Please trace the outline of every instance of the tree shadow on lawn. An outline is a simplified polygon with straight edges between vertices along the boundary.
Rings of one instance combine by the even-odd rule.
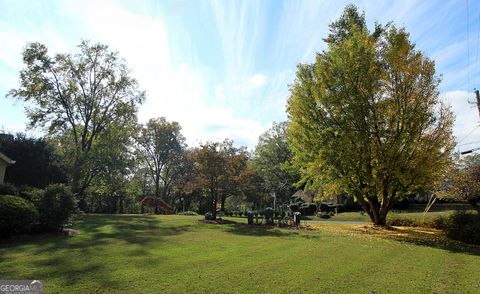
[[[316,234],[302,234],[299,232],[306,231],[301,228],[297,229],[288,227],[280,227],[255,225],[250,225],[239,223],[231,225],[226,230],[226,232],[239,235],[250,236],[276,237],[284,237],[291,238],[296,237],[309,238],[320,238],[320,235]]]
[[[386,229],[385,228],[379,229],[375,229],[369,226],[363,226],[356,229],[368,234],[376,235],[405,243],[414,244],[420,246],[425,246],[445,250],[456,253],[462,253],[471,255],[480,256],[480,246],[476,245],[473,245],[450,239],[444,235],[444,233],[438,230],[418,227],[393,227]]]
[[[34,253],[39,254],[45,251],[66,249],[71,250],[85,250],[93,246],[99,246],[107,244],[118,245],[121,243],[145,245],[151,242],[160,242],[164,237],[181,234],[190,230],[193,225],[177,225],[163,224],[162,221],[153,216],[137,215],[86,215],[77,220],[74,225],[74,229],[79,229],[80,233],[72,237],[66,236],[61,233],[54,233],[31,235],[24,238],[3,241],[0,245],[0,248],[10,248],[35,245]]]
[[[152,243],[159,245],[165,237],[180,234],[189,231],[194,224],[188,225],[178,225],[163,222],[154,216],[102,215],[86,215],[76,221],[74,228],[79,229],[81,233],[70,238],[59,233],[28,236],[17,240],[10,240],[0,243],[0,258],[7,258],[1,254],[13,250],[33,256],[31,261],[35,266],[35,272],[39,272],[40,278],[46,280],[50,277],[61,280],[62,284],[73,285],[81,282],[83,275],[91,280],[91,273],[95,272],[95,283],[99,283],[110,289],[110,284],[119,282],[110,274],[111,269],[102,256],[102,252],[108,253],[109,247],[117,249],[121,246],[128,245],[112,254],[120,254],[117,258],[123,258],[125,262],[120,262],[120,266],[130,266],[131,257],[140,257],[149,258],[150,254],[149,249]],[[0,271],[7,275],[19,275],[18,270],[10,270]],[[39,279],[39,277],[20,276],[15,278],[24,279],[28,278]]]

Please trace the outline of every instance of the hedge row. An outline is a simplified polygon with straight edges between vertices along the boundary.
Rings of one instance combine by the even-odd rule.
[[[69,219],[76,211],[76,201],[70,190],[65,186],[61,184],[49,185],[45,190],[33,189],[24,190],[19,196],[9,195],[0,195],[0,236],[4,237],[16,234],[45,231],[53,231],[60,230],[67,223]]]

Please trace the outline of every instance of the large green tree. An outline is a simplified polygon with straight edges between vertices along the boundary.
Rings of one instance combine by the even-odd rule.
[[[138,90],[137,81],[131,77],[129,69],[124,60],[120,58],[117,52],[113,52],[104,44],[92,44],[83,40],[78,47],[80,52],[73,54],[58,54],[50,56],[45,45],[38,43],[28,43],[23,53],[23,60],[25,67],[20,73],[20,86],[16,89],[12,89],[8,95],[28,102],[26,110],[31,127],[42,127],[46,129],[49,135],[62,138],[63,147],[68,155],[69,169],[72,189],[80,200],[79,204],[80,208],[85,209],[84,193],[98,173],[99,166],[91,164],[90,157],[92,150],[96,148],[95,141],[101,137],[114,122],[119,126],[129,127],[135,123],[138,105],[144,101],[144,93]]]
[[[439,79],[435,74],[435,63],[426,57],[411,43],[407,32],[394,26],[377,27],[371,34],[365,25],[364,16],[358,13],[354,6],[348,6],[340,19],[331,25],[331,35],[326,39],[328,47],[324,52],[318,53],[314,64],[299,64],[295,81],[291,87],[291,96],[288,101],[289,131],[295,163],[301,170],[304,182],[325,192],[325,194],[344,191],[354,196],[368,214],[373,224],[384,225],[388,212],[395,203],[406,195],[421,189],[433,189],[433,185],[442,175],[450,162],[450,154],[453,147],[452,131],[453,115],[449,108],[441,103],[438,91]]]
[[[287,136],[287,122],[276,123],[274,122],[272,127],[265,132],[259,137],[259,141],[254,151],[253,162],[254,166],[264,183],[264,190],[269,193],[274,192],[277,198],[282,202],[287,201],[295,192],[294,185],[300,180],[297,170],[292,167],[291,161],[293,156],[290,147]]]
[[[142,129],[138,141],[138,149],[140,156],[148,170],[148,172],[154,185],[154,192],[156,200],[155,213],[158,213],[158,198],[166,201],[170,194],[174,182],[181,174],[183,170],[182,162],[185,158],[185,150],[186,148],[185,139],[181,133],[181,126],[176,122],[169,122],[163,117],[156,119],[150,119]]]

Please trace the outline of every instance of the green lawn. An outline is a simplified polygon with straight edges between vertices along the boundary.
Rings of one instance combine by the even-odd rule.
[[[200,217],[176,216],[93,215],[86,215],[73,225],[82,232],[72,237],[60,236],[46,236],[0,243],[0,279],[43,279],[48,293],[271,293],[480,293],[480,246],[468,246],[454,242],[433,242],[414,239],[397,239],[341,229],[332,225],[320,224],[318,231],[301,231],[252,227],[245,225],[224,225],[200,224],[195,221]]]

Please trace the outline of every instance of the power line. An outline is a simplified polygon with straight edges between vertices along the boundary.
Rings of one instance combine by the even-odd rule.
[[[462,146],[458,144],[462,142],[466,139],[476,130],[480,127],[480,126],[476,126],[476,127],[472,129],[469,133],[460,140],[457,142],[457,146]]]
[[[467,84],[468,90],[466,91],[470,91],[470,56],[469,33],[469,0],[467,0],[467,64]]]
[[[480,36],[480,12],[478,16],[478,21],[477,36],[476,53],[476,57],[475,66],[479,65],[478,64],[479,54]],[[480,79],[480,75],[479,74],[479,79]],[[480,84],[480,80],[479,81]]]

